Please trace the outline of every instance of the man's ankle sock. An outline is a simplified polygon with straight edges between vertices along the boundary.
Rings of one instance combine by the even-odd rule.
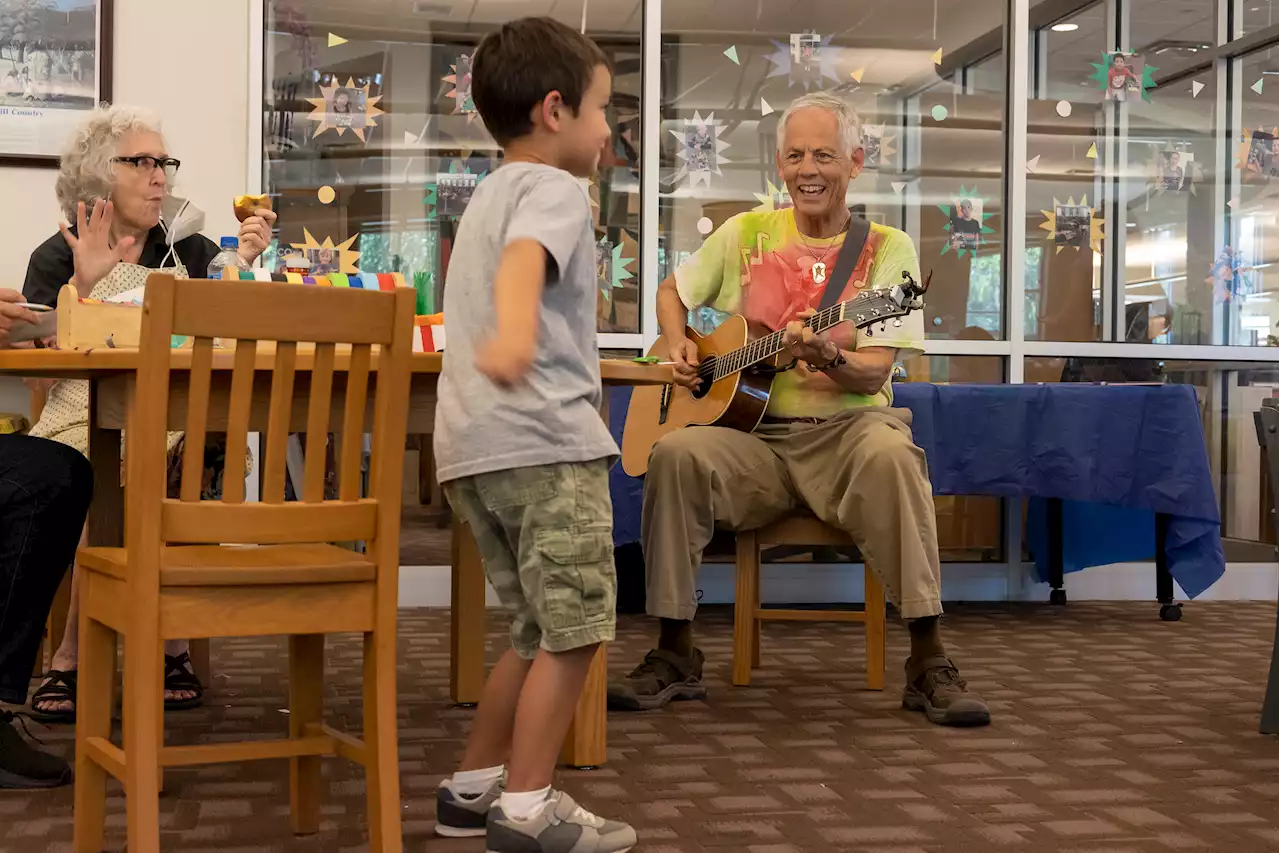
[[[450,789],[456,794],[466,797],[474,797],[485,793],[501,778],[505,769],[503,765],[493,767],[455,772],[450,780]]]
[[[693,652],[693,641],[692,622],[687,620],[664,619],[660,619],[659,649],[668,651],[685,658],[691,657]]]
[[[539,812],[548,800],[551,792],[552,787],[548,786],[534,791],[513,793],[504,791],[499,798],[499,806],[507,817],[516,820],[527,820]]]
[[[918,662],[934,656],[945,656],[946,652],[940,634],[940,617],[936,615],[914,619],[907,622],[910,637],[911,659]]]

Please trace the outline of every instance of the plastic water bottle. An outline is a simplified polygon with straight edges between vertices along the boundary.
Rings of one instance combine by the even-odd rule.
[[[223,268],[230,267],[237,270],[249,270],[250,266],[243,261],[238,254],[238,237],[222,237],[220,243],[220,251],[211,262],[207,271],[207,279],[221,279]]]

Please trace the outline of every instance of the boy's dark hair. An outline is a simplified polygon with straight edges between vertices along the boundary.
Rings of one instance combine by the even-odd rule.
[[[576,115],[597,66],[610,67],[606,55],[592,40],[559,22],[545,17],[530,17],[511,22],[482,38],[473,58],[471,91],[472,99],[489,132],[501,146],[533,131],[530,111],[552,91],[558,91],[564,102]]]

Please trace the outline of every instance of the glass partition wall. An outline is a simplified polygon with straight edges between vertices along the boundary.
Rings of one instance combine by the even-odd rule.
[[[1269,541],[1275,534],[1253,516],[1263,480],[1246,429],[1261,397],[1275,393],[1280,286],[1277,279],[1277,29],[1273,14],[1242,0],[872,0],[867,3],[628,0],[427,2],[391,0],[357,6],[332,0],[263,0],[261,190],[272,194],[280,214],[278,247],[266,264],[300,251],[314,264],[372,272],[399,271],[420,289],[420,311],[438,311],[454,228],[474,188],[502,159],[468,100],[470,55],[484,33],[517,15],[550,14],[596,38],[614,62],[614,151],[590,189],[596,218],[600,345],[639,353],[657,338],[653,299],[658,284],[724,220],[740,211],[790,203],[773,164],[777,120],[793,97],[819,89],[839,92],[860,110],[867,166],[845,199],[854,213],[908,232],[933,280],[926,307],[927,356],[903,365],[906,382],[1063,382],[1070,361],[1132,360],[1163,380],[1197,387],[1228,540]],[[938,500],[945,559],[1001,561],[1020,550],[1016,510],[986,499]],[[977,243],[951,240],[951,222],[964,214],[982,223]],[[1228,544],[1228,559],[1252,559],[1253,551]]]

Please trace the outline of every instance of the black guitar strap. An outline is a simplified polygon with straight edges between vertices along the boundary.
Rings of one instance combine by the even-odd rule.
[[[819,312],[836,304],[856,266],[870,232],[870,222],[854,214],[850,221],[848,231],[836,259],[835,264],[818,307]]]

